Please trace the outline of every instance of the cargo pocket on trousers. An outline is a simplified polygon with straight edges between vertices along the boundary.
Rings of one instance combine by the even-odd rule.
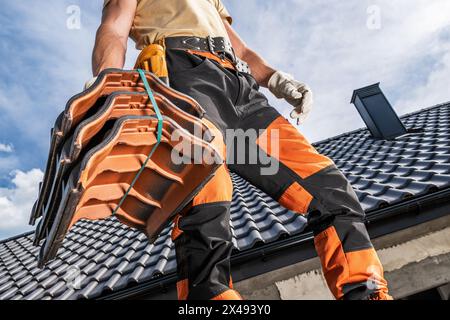
[[[170,75],[175,78],[179,75],[182,75],[186,73],[195,73],[197,74],[203,70],[210,62],[207,58],[191,54],[183,50],[172,49],[167,51],[167,55],[169,71]]]

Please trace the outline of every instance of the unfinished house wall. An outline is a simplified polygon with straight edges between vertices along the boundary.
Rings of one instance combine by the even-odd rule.
[[[385,270],[385,275],[389,283],[391,293],[395,298],[400,299],[433,288],[444,286],[450,282],[450,216],[439,219],[374,240],[374,244],[377,249]],[[320,261],[316,258],[311,260],[278,270],[238,283],[235,287],[248,299],[275,299],[298,300],[333,299],[328,289],[320,267]]]

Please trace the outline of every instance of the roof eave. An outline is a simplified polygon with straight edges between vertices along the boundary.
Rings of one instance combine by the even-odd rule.
[[[313,235],[310,231],[286,239],[234,254],[232,258],[233,272],[233,279],[237,282],[297,263],[316,257],[313,240]],[[373,211],[367,214],[366,222],[371,238],[376,238],[412,227],[450,214],[450,188],[435,193],[407,200],[401,203]],[[160,292],[165,292],[176,283],[176,276],[174,273],[113,293],[105,294],[96,299],[127,299],[144,295],[156,295]]]

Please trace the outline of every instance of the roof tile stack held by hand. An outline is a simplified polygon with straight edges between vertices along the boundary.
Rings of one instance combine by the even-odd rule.
[[[38,222],[35,233],[34,245],[41,245],[38,265],[42,267],[56,256],[69,229],[80,219],[96,220],[107,218],[114,214],[123,224],[143,232],[153,243],[171,219],[187,205],[196,193],[212,176],[222,161],[218,152],[210,143],[214,138],[202,120],[204,112],[200,105],[189,97],[170,88],[150,73],[145,73],[145,79],[138,72],[110,69],[102,72],[92,87],[70,99],[63,113],[58,117],[52,130],[50,148],[45,175],[30,218],[30,225]],[[217,159],[212,164],[194,159],[196,147]],[[174,149],[187,161],[177,164],[170,160]],[[180,146],[180,141],[190,146],[189,150]],[[151,92],[146,91],[144,81],[148,82]],[[152,104],[149,94],[153,94],[156,106]],[[158,118],[158,108],[162,118]]]

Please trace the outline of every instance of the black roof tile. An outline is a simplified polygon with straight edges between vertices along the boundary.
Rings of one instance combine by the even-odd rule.
[[[55,280],[56,282],[47,290],[46,291],[51,297],[55,299],[64,292],[67,288],[67,282],[64,280]]]
[[[97,288],[98,288],[98,282],[96,281],[91,281],[91,282],[84,286],[82,290],[79,292],[78,296],[83,298],[88,299],[93,291]]]
[[[70,300],[74,298],[74,295],[78,296],[78,295],[75,289],[70,288],[68,289],[67,289],[63,292],[56,298],[59,300]]]
[[[33,276],[29,274],[27,274],[18,280],[14,279],[15,281],[15,285],[18,287],[22,287],[29,283],[29,281],[33,280]],[[35,277],[35,279],[39,282],[43,279],[44,279],[50,274],[47,274],[43,277]]]
[[[38,281],[33,280],[29,281],[22,287],[21,286],[19,292],[24,296],[28,294],[38,287],[39,285]]]
[[[18,288],[14,286],[13,287],[9,287],[5,292],[0,295],[0,300],[6,300],[11,299],[18,290]]]
[[[47,289],[52,287],[57,280],[59,279],[58,275],[54,273],[53,273],[46,278],[47,279],[39,280],[42,287]]]
[[[43,295],[45,291],[45,289],[41,287],[38,288],[27,295],[28,296],[23,297],[23,299],[28,300],[39,300]],[[18,296],[17,295],[17,299],[21,299],[22,297],[22,295]]]
[[[66,273],[69,266],[68,264],[64,262],[63,264],[62,264],[57,268],[53,271],[56,275],[61,276],[62,276]]]
[[[167,227],[153,245],[148,244],[144,235],[121,224],[113,218],[102,221],[79,221],[68,235],[58,256],[41,271],[36,265],[36,257],[39,249],[32,245],[33,235],[30,233],[0,242],[0,299],[64,299],[95,298],[106,292],[114,292],[133,284],[151,280],[175,272],[176,264],[173,244],[170,238],[171,227]],[[406,127],[422,127],[423,131],[398,138],[394,141],[373,140],[367,130],[357,130],[314,144],[318,151],[332,158],[353,185],[364,209],[367,213],[399,203],[408,198],[421,196],[450,187],[450,104],[444,104],[402,117]],[[231,212],[231,223],[234,245],[239,252],[250,249],[261,243],[269,243],[303,232],[306,225],[305,217],[286,210],[268,196],[237,175],[232,174],[234,190]],[[74,267],[80,268],[81,288],[73,289],[66,280],[67,273]]]
[[[9,281],[4,282],[0,287],[0,291],[3,295],[3,292],[5,292],[14,286],[15,282],[12,278],[6,279]]]

